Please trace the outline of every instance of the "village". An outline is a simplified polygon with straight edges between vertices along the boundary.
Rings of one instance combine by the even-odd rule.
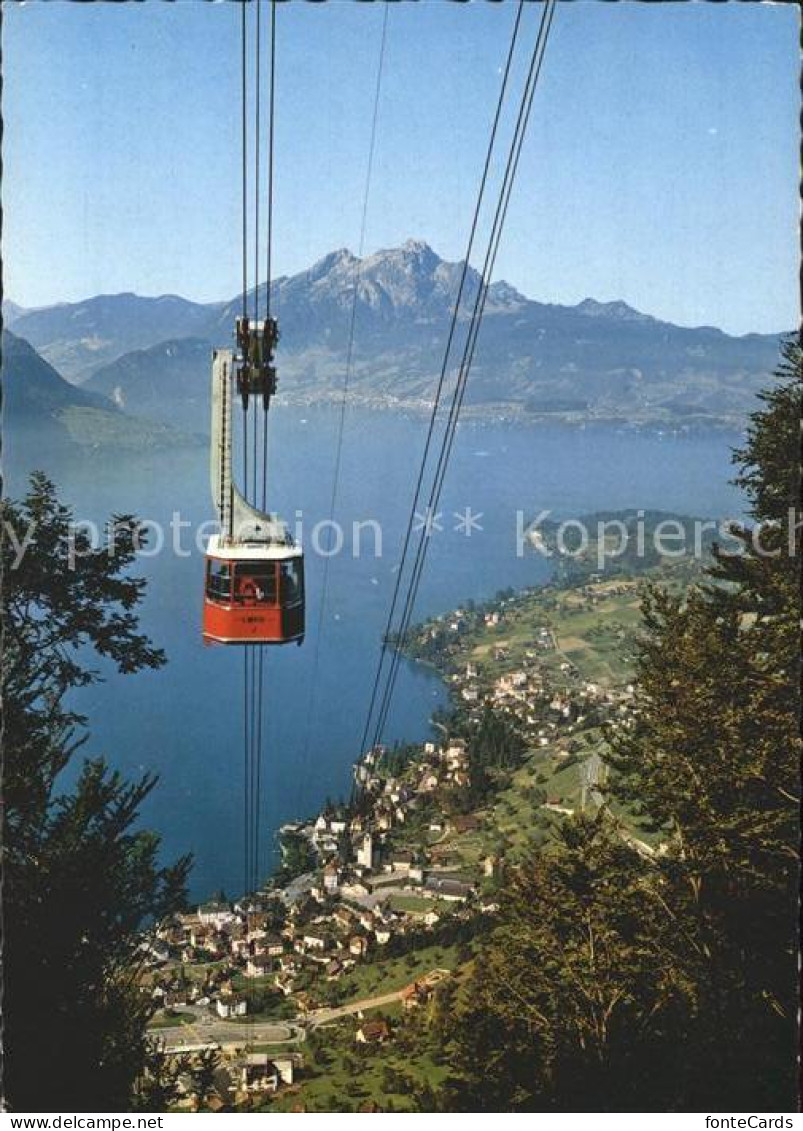
[[[196,1048],[208,1042],[229,1050],[230,1091],[241,1100],[292,1089],[304,1066],[304,1039],[347,1017],[354,1046],[380,1045],[392,1040],[395,1022],[375,1013],[374,1000],[390,1001],[401,1017],[427,1003],[450,972],[449,966],[426,968],[415,961],[436,947],[467,939],[497,912],[495,893],[505,861],[505,841],[498,827],[499,799],[520,788],[509,772],[494,769],[482,795],[474,778],[488,778],[478,760],[476,736],[490,716],[521,742],[523,774],[536,772],[547,788],[537,793],[530,824],[600,802],[604,767],[592,740],[606,721],[624,716],[631,709],[633,685],[604,676],[589,680],[585,654],[573,659],[553,626],[532,615],[532,602],[551,599],[528,591],[502,597],[489,608],[456,611],[418,627],[410,653],[437,663],[449,685],[453,713],[435,724],[440,740],[399,748],[370,749],[354,767],[355,790],[351,804],[329,802],[314,819],[289,823],[280,829],[281,866],[262,891],[237,900],[215,899],[159,925],[143,943],[147,956],[144,986],[158,1008],[153,1030],[171,1049]],[[633,584],[591,582],[570,594],[579,609],[595,613],[585,639],[591,656],[598,654],[613,611],[613,638],[622,645],[621,609],[634,600]],[[260,1048],[260,1039],[285,1033],[286,1047],[265,1041],[270,1053]],[[561,787],[571,764],[575,789]]]
[[[245,990],[250,982],[264,992],[255,996],[261,1014],[310,1016],[323,1005],[337,1004],[336,984],[356,967],[381,954],[404,951],[404,940],[417,939],[446,921],[458,922],[492,910],[492,901],[481,898],[481,880],[494,874],[490,859],[476,875],[460,870],[450,852],[441,848],[454,835],[481,827],[479,819],[471,815],[445,816],[438,803],[439,791],[469,783],[466,742],[458,738],[439,747],[429,742],[401,776],[382,770],[383,751],[371,751],[356,770],[364,788],[359,813],[337,808],[319,814],[313,822],[285,825],[281,831],[282,853],[297,852],[302,841],[312,868],[281,886],[267,886],[263,892],[232,902],[215,899],[159,925],[145,943],[153,972],[153,993],[162,1008],[178,1012],[189,1006],[207,1009],[222,1021],[248,1016],[250,1002]]]
[[[357,968],[381,970],[386,956],[401,970],[404,956],[435,940],[446,941],[475,918],[494,913],[493,899],[482,897],[483,882],[494,875],[490,859],[478,875],[462,872],[439,846],[453,836],[480,827],[473,815],[443,816],[437,801],[439,789],[468,784],[466,742],[455,740],[439,747],[429,742],[401,776],[382,770],[383,751],[371,751],[356,770],[365,790],[359,813],[337,807],[309,822],[286,825],[281,831],[282,854],[315,863],[311,870],[238,901],[215,899],[159,925],[143,944],[147,952],[146,986],[158,1008],[153,1033],[177,1051],[195,1051],[212,1043],[227,1051],[224,1092],[238,1105],[292,1087],[305,1062],[299,1045],[311,1032],[343,1013],[353,1018],[353,1045],[382,1045],[393,1036],[390,1021],[358,1008],[337,1009],[349,990],[349,977]],[[427,1003],[450,969],[426,969],[389,995],[404,1013]],[[431,848],[397,846],[400,832],[415,825]],[[288,1051],[260,1051],[261,1036],[289,1036]],[[187,1104],[192,1105],[192,1082],[186,1078]]]
[[[609,718],[612,713],[626,714],[634,693],[621,654],[631,640],[631,629],[638,601],[638,582],[631,580],[605,582],[593,573],[588,584],[561,593],[559,600],[548,590],[528,590],[498,595],[496,601],[480,607],[460,608],[419,626],[408,645],[409,655],[433,664],[449,682],[452,699],[461,704],[469,719],[476,722],[488,705],[512,719],[529,745],[545,747],[560,737],[564,749],[572,732]],[[616,644],[619,665],[612,670],[599,663],[606,637]],[[563,628],[570,616],[582,621]],[[599,677],[589,678],[590,668],[599,670]]]

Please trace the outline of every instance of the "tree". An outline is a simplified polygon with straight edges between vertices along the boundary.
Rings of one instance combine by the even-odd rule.
[[[476,729],[470,732],[469,745],[469,753],[472,769],[475,763],[485,767],[508,769],[514,768],[520,763],[526,745],[515,723],[490,707],[485,706]]]
[[[167,1079],[144,1029],[154,1006],[139,989],[139,940],[144,921],[171,913],[183,904],[188,858],[166,867],[158,863],[159,838],[134,828],[139,808],[156,783],[152,774],[130,784],[98,758],[86,761],[71,792],[65,789],[59,776],[87,740],[85,720],[75,709],[76,693],[102,677],[89,663],[92,653],[122,674],[162,666],[164,657],[139,630],[136,612],[146,584],[127,572],[143,539],[133,516],[118,516],[108,524],[102,545],[93,548],[86,533],[74,530],[71,511],[59,502],[52,482],[35,473],[23,502],[4,501],[2,508],[4,752],[4,953],[5,1093],[11,1110],[37,1110],[42,1102],[42,1065],[46,1066],[47,1102],[57,1109],[123,1110],[150,1094],[146,1085],[134,1099],[135,1080],[147,1073],[156,1082]]]
[[[280,836],[281,858],[281,863],[275,874],[275,880],[280,884],[286,884],[295,878],[313,870],[315,866],[317,859],[314,849],[307,837],[299,833],[285,830]]]
[[[709,592],[758,617],[763,627],[772,626],[786,644],[781,658],[790,665],[790,674],[795,675],[799,664],[799,643],[796,620],[788,615],[799,607],[801,568],[800,545],[801,515],[801,411],[803,407],[803,352],[799,343],[791,339],[784,344],[774,386],[758,395],[763,407],[752,414],[745,445],[733,454],[738,471],[734,481],[746,494],[752,525],[737,525],[733,530],[740,544],[737,552],[728,552],[714,545],[715,566],[711,575],[727,584]]]
[[[141,531],[132,516],[116,516],[106,528],[104,544],[93,548],[87,532],[74,529],[71,512],[58,502],[53,484],[38,472],[31,477],[30,491],[21,506],[5,499],[2,506],[3,628],[3,680],[6,736],[4,782],[9,832],[21,838],[42,816],[53,781],[87,737],[80,731],[85,721],[70,704],[69,693],[98,681],[99,673],[86,665],[87,646],[125,673],[163,665],[165,656],[137,631],[135,608],[143,595],[145,582],[124,574],[134,558]]]
[[[163,1041],[150,1043],[141,1071],[134,1081],[128,1108],[132,1110],[165,1112],[176,1103],[180,1095],[180,1078],[185,1075],[194,1075],[189,1054],[169,1055]]]
[[[716,547],[708,580],[679,597],[652,585],[645,595],[632,713],[607,729],[611,796],[635,809],[646,829],[661,837],[661,851],[645,863],[603,812],[563,824],[556,841],[504,876],[501,925],[486,944],[457,995],[455,1027],[443,1036],[454,1072],[439,1102],[457,1110],[791,1110],[796,1104],[797,926],[800,737],[798,732],[799,658],[801,349],[789,343],[775,384],[752,419],[745,446],[735,453],[738,483],[747,494],[751,524],[736,529],[737,552]]]
[[[457,995],[450,1060],[456,1071],[447,1087],[447,1107],[467,1111],[541,1110],[646,1111],[669,1082],[657,1079],[652,1056],[690,992],[681,972],[668,960],[663,933],[664,914],[653,869],[623,842],[611,818],[605,812],[564,822],[552,851],[538,853],[509,873],[502,897],[501,920]]]
[[[699,1110],[726,1096],[731,1107],[768,1106],[782,1111],[795,1097],[796,957],[799,825],[799,548],[801,350],[791,342],[785,348],[776,386],[760,396],[765,406],[753,415],[745,446],[736,452],[737,483],[746,492],[752,524],[736,528],[737,551],[716,547],[709,581],[682,600],[652,588],[644,606],[646,632],[639,649],[635,722],[612,737],[612,760],[618,776],[616,791],[639,806],[653,828],[664,830],[668,850],[665,862],[678,912],[708,958],[691,1060],[706,1064],[709,1070],[696,1082]]]
[[[199,1108],[203,1109],[204,1104],[213,1096],[216,1090],[216,1078],[221,1068],[222,1062],[219,1051],[214,1048],[201,1050],[196,1063],[192,1071],[195,1093],[197,1097]]]

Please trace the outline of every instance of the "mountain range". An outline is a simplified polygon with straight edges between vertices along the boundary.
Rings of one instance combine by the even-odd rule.
[[[41,466],[43,460],[95,451],[136,452],[200,443],[199,438],[187,435],[165,423],[133,417],[120,411],[104,395],[70,384],[25,341],[5,329],[2,334],[3,419],[5,442],[10,451],[19,449],[27,467]]]
[[[537,420],[626,423],[667,427],[741,426],[759,388],[766,384],[778,359],[779,335],[730,336],[713,327],[684,328],[653,318],[620,301],[603,303],[589,298],[574,306],[535,302],[502,281],[491,285],[465,402],[466,414]],[[404,245],[359,259],[345,248],[331,253],[303,272],[273,281],[270,306],[279,319],[282,336],[277,359],[282,397],[304,403],[337,399],[341,396],[353,317],[354,332],[349,392],[351,402],[376,407],[427,408],[442,366],[446,337],[464,265],[443,261],[425,242],[409,240]],[[9,307],[8,324],[62,374],[86,390],[110,399],[120,409],[193,430],[206,428],[210,350],[231,343],[234,319],[242,311],[242,298],[200,305],[174,295],[151,299],[124,293],[29,311]],[[479,285],[479,275],[467,269],[450,378],[454,374]],[[266,300],[264,285],[256,297],[261,312]]]
[[[153,298],[124,293],[112,295],[101,295],[76,303],[63,303],[28,311],[9,303],[10,313],[3,309],[4,325],[36,348],[40,355],[70,381],[80,383],[99,367],[131,351],[149,346],[174,336],[185,337],[198,331],[207,332],[216,311],[225,304],[217,304],[209,307],[172,295]]]

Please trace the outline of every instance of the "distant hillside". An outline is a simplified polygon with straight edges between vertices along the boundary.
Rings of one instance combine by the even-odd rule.
[[[742,426],[757,390],[766,384],[778,359],[778,335],[732,337],[712,327],[684,328],[660,321],[621,302],[600,303],[590,298],[573,307],[533,302],[502,281],[492,284],[465,402],[465,414],[575,423],[609,422],[668,427]],[[355,332],[350,389],[354,403],[422,409],[432,400],[463,265],[445,262],[425,243],[410,240],[401,247],[382,251],[359,260],[344,248],[323,258],[306,271],[274,281],[271,306],[280,319],[280,395],[299,402],[325,401],[340,396],[356,285]],[[229,343],[242,299],[205,306],[174,298],[142,299],[129,295],[90,300],[78,309],[62,307],[22,315],[14,326],[20,334],[33,322],[46,356],[67,356],[74,372],[92,356],[95,363],[87,386],[113,395],[120,404],[172,423],[182,421],[182,406],[208,379],[208,349]],[[470,268],[461,309],[469,310],[480,280]],[[456,364],[467,326],[462,322],[454,355]]]
[[[698,573],[710,561],[713,544],[724,539],[721,530],[708,519],[659,510],[632,510],[600,511],[576,517],[565,529],[556,520],[547,520],[538,527],[531,539],[533,546],[554,559],[555,571],[552,584],[571,587],[586,584],[590,580],[620,576],[633,578],[660,567],[668,566],[687,575]]]
[[[104,450],[141,452],[170,446],[194,444],[199,441],[166,425],[129,416],[121,412],[100,394],[75,387],[61,377],[52,366],[42,359],[28,342],[5,330],[2,336],[2,376],[4,437],[9,448],[30,452],[29,466],[36,466],[37,452],[49,456]]]
[[[27,311],[24,308],[7,299],[2,299],[2,313],[3,327],[8,328],[12,325],[14,321]]]
[[[181,420],[183,427],[193,431],[208,431],[210,407],[209,400],[210,368],[212,345],[207,339],[183,338],[129,353],[99,369],[83,384],[82,388],[106,396],[119,408],[135,415],[158,420]]]
[[[130,351],[145,348],[166,340],[191,336],[206,328],[218,309],[218,305],[206,306],[172,295],[149,298],[126,293],[98,296],[79,303],[67,303],[22,313],[13,319],[14,332],[28,341],[67,379],[78,382],[104,364]]]

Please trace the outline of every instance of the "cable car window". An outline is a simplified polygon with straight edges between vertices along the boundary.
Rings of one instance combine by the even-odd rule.
[[[208,563],[206,592],[209,598],[221,600],[229,600],[231,591],[231,575],[229,563],[212,559]]]
[[[255,561],[236,565],[235,570],[235,602],[246,604],[276,604],[276,571],[274,561],[264,562]]]
[[[284,561],[281,566],[282,578],[282,601],[284,605],[298,603],[303,597],[303,568],[300,560]]]

